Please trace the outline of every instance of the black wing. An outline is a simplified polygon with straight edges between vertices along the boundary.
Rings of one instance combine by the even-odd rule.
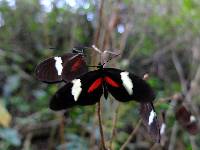
[[[86,105],[92,105],[99,101],[101,96],[103,92],[103,87],[101,82],[97,82],[97,81],[101,81],[101,78],[99,73],[98,70],[96,71],[92,71],[85,74],[81,76],[77,79],[75,79],[68,83],[56,92],[56,93],[52,98],[50,102],[50,108],[53,110],[60,110],[69,108],[74,106],[77,105],[85,106]],[[73,87],[75,87],[74,89],[75,95],[72,91]],[[75,101],[75,97],[77,98]],[[76,86],[75,84],[76,82]],[[80,92],[80,96],[79,94]]]
[[[154,100],[155,99],[155,95],[153,90],[152,89],[149,84],[139,77],[131,73],[117,69],[111,68],[104,68],[104,72],[105,76],[104,79],[106,83],[106,86],[108,90],[116,100],[124,102],[128,101],[133,100],[140,102],[150,102]],[[112,80],[112,81],[109,80],[105,80],[106,77]]]
[[[52,57],[45,60],[37,66],[35,71],[37,79],[44,82],[49,83],[54,83],[62,81],[62,80],[69,81],[83,73],[87,72],[87,68],[82,54],[80,54],[68,53],[60,57]],[[72,71],[71,69],[72,65],[74,69]]]
[[[159,143],[160,141],[160,127],[159,123],[158,118],[154,109],[153,103],[151,102],[147,103],[140,103],[140,114],[144,124],[147,128],[149,133],[153,139],[155,141]]]
[[[88,68],[86,64],[86,62],[83,55],[82,54],[78,54],[76,55],[71,58],[65,63],[64,63],[62,75],[62,79],[65,81],[70,81],[75,78],[87,72],[88,72]]]

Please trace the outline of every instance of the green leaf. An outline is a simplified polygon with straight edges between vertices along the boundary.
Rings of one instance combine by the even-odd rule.
[[[169,109],[170,105],[166,103],[161,103],[159,106],[159,107],[161,110],[165,110]]]

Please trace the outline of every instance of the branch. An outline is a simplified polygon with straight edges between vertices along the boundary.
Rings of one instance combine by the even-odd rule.
[[[176,135],[178,128],[177,122],[175,122],[173,126],[171,135],[170,139],[169,146],[168,150],[174,150],[174,148],[176,141]]]
[[[136,126],[127,139],[121,147],[120,150],[124,150],[128,144],[131,140],[138,130],[142,122],[142,119],[140,119],[137,124]]]
[[[120,104],[119,103],[115,110],[113,121],[112,128],[111,136],[110,140],[111,138],[110,142],[109,149],[112,150],[112,143],[114,139],[115,135],[117,121],[119,108]]]
[[[101,112],[101,102],[100,100],[97,104],[97,113],[99,125],[99,127],[101,138],[101,147],[104,149],[102,150],[106,150],[105,142],[104,137],[103,129],[102,125]]]
[[[102,25],[103,12],[104,0],[100,0],[100,6],[98,14],[99,13],[98,23],[94,38],[94,45],[99,46],[98,43],[100,35],[100,32]]]

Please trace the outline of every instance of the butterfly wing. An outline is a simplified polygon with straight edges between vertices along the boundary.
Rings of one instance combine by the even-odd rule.
[[[68,83],[56,92],[56,93],[52,98],[50,102],[50,108],[53,110],[60,110],[65,109],[78,105],[84,106],[87,105],[92,105],[99,101],[102,94],[103,93],[102,78],[101,78],[98,70],[94,71],[92,71],[85,74],[76,79],[75,79]]]
[[[150,102],[154,100],[155,99],[155,95],[152,89],[149,84],[139,77],[131,73],[117,69],[113,68],[104,68],[104,75],[105,73],[104,81],[106,82],[106,86],[108,90],[116,100],[124,102],[128,101],[133,100],[140,102]]]
[[[198,133],[199,133],[198,123],[196,117],[193,115],[192,114],[183,104],[177,108],[176,112],[175,116],[176,114],[176,118],[181,126],[186,129],[186,131],[193,135],[197,134]]]
[[[69,81],[80,75],[82,73],[83,73],[87,72],[87,68],[82,54],[80,54],[68,53],[60,57],[52,57],[50,58],[45,60],[37,66],[35,72],[36,72],[36,76],[38,80],[48,83],[54,83],[62,81],[62,80]]]
[[[64,66],[63,69],[64,67],[62,74],[62,79],[66,81],[70,81],[75,78],[87,72],[88,72],[88,68],[87,67],[86,62],[82,54],[78,54],[73,57],[62,66]]]
[[[159,143],[160,141],[160,127],[159,122],[157,118],[156,111],[155,113],[154,107],[152,103],[153,102],[148,102],[150,103],[140,103],[140,113],[142,120],[144,124],[147,128],[149,133],[154,140]]]

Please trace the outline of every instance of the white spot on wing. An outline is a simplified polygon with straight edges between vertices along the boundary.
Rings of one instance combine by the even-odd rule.
[[[72,81],[73,84],[72,89],[72,95],[74,96],[74,100],[77,101],[79,97],[82,90],[81,85],[81,80],[79,79],[75,79],[73,80]]]
[[[62,61],[61,57],[54,57],[55,62],[56,60],[55,65],[58,75],[61,75],[62,73],[63,66],[62,65]]]
[[[190,122],[195,122],[196,120],[195,116],[191,115],[190,118]]]
[[[150,125],[153,121],[156,116],[156,113],[152,110],[150,113],[149,118],[148,125]]]
[[[134,94],[133,93],[133,85],[132,81],[129,76],[129,72],[122,72],[120,73],[121,77],[121,78],[123,85],[129,94],[130,95]]]
[[[164,134],[166,126],[165,122],[164,124],[163,122],[161,126],[160,133],[161,135]]]

